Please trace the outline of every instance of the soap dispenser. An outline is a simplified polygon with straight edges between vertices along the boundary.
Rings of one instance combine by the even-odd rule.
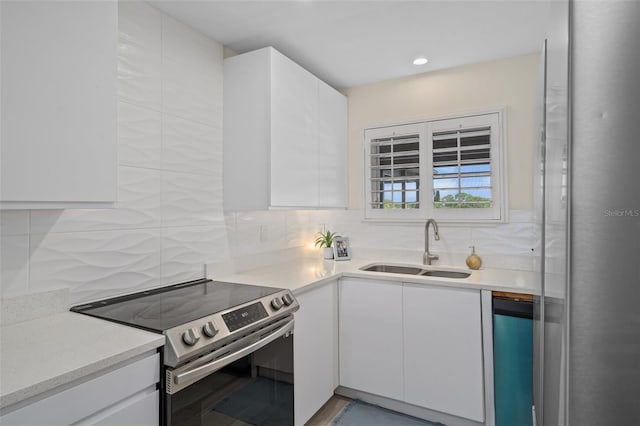
[[[475,246],[469,246],[469,248],[472,248],[472,252],[466,259],[466,263],[469,268],[473,270],[479,270],[482,264],[482,260],[475,252]]]

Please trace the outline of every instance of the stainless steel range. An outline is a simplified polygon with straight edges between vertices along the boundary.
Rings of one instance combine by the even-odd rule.
[[[293,314],[300,306],[290,291],[276,288],[220,282],[203,279],[72,307],[73,311],[166,335],[166,342],[163,352],[162,383],[163,397],[160,416],[164,425],[221,425],[225,424],[282,425],[293,424]]]

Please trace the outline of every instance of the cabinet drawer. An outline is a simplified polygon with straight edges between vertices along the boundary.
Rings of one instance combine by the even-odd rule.
[[[26,406],[1,417],[0,423],[13,426],[26,425],[55,425],[72,424],[88,417],[111,405],[115,404],[152,386],[159,381],[159,356],[156,352],[150,355],[107,373],[84,382]]]
[[[82,425],[101,426],[126,425],[147,426],[157,426],[159,423],[159,390],[148,389],[114,406],[109,408],[85,421],[81,422],[78,426]]]

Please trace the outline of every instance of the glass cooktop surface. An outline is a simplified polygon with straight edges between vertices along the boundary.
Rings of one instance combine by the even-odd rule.
[[[71,310],[96,317],[156,332],[161,332],[197,319],[232,308],[277,292],[282,290],[277,288],[204,280],[200,280],[113,298],[73,307]]]

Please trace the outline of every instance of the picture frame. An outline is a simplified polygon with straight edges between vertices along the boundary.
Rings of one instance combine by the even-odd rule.
[[[333,246],[334,260],[338,261],[347,260],[351,260],[351,249],[349,245],[349,238],[343,237],[335,237],[333,240]]]

